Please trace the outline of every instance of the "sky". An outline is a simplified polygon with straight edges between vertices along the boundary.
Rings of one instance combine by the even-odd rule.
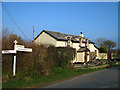
[[[105,38],[105,39],[114,41],[118,43],[118,3],[116,2],[4,2],[4,4],[7,8],[10,13],[17,23],[22,30],[26,37],[24,37],[24,36],[14,24],[7,13],[6,12],[4,8],[2,8],[2,25],[4,28],[8,28],[9,31],[16,34],[24,39],[30,38],[28,39],[31,40],[32,40],[33,36],[33,24],[35,27],[35,37],[43,30],[47,30],[59,32],[68,34],[79,35],[81,31],[82,33],[83,31],[84,36],[95,42],[97,38]]]

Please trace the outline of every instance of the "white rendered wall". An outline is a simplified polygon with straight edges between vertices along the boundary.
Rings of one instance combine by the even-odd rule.
[[[57,41],[56,47],[66,47],[67,46],[67,42],[63,41]]]
[[[79,43],[73,43],[72,46],[74,49],[75,47],[78,52],[79,48],[80,50]],[[82,43],[82,47],[85,47],[85,43]]]
[[[76,52],[77,51],[80,49],[79,44],[80,43],[73,43],[73,48],[76,48]]]
[[[83,62],[85,62],[85,52],[83,52]]]
[[[85,43],[82,43],[82,47],[85,47]]]
[[[56,46],[57,41],[52,37],[44,32],[42,32],[42,33],[35,41],[36,44],[47,44]]]
[[[107,53],[99,53],[99,59],[107,59]]]
[[[96,49],[97,55],[96,59],[100,58],[99,57],[99,53],[98,49],[93,45],[95,44],[89,44],[89,48],[90,52],[95,52]]]

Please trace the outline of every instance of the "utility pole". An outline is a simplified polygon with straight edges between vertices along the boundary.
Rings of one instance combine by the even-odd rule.
[[[35,26],[33,26],[33,42],[34,44],[35,36]]]

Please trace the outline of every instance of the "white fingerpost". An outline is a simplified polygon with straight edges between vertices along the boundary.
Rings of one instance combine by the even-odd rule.
[[[15,76],[16,68],[16,55],[14,55],[13,67],[13,76]]]
[[[16,46],[18,42],[17,41],[16,39],[14,42],[14,43]]]
[[[13,76],[15,76],[16,68],[16,52],[14,55],[13,68]],[[14,50],[16,50],[16,46],[18,42],[17,41],[16,39],[14,42]]]
[[[32,52],[32,49],[30,48],[24,48],[24,45],[18,45],[16,44],[18,43],[16,39],[14,42],[14,50],[2,50],[2,54],[14,54],[13,67],[13,76],[17,75],[16,74],[16,53],[20,51],[25,52]]]
[[[18,42],[17,41],[16,39],[14,42],[14,50],[16,50],[16,46]]]

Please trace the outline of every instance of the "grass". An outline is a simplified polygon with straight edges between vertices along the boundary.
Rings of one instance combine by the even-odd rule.
[[[94,71],[103,70],[101,69],[106,69],[106,67],[102,68],[92,69],[83,69],[85,70],[79,69],[64,69],[57,67],[58,68],[54,68],[53,74],[52,72],[51,74],[47,76],[43,76],[39,78],[33,78],[27,77],[20,80],[13,79],[5,83],[2,83],[4,89],[5,88],[20,88],[35,87],[39,87],[49,84],[49,83],[57,81],[67,79],[65,78],[69,78],[80,75],[87,73],[89,73]]]
[[[98,68],[94,68],[92,69],[84,67],[86,69],[78,69],[80,68],[72,69],[63,69],[59,67],[54,68],[53,72],[47,76],[42,76],[38,78],[25,77],[20,80],[15,80],[17,79],[13,78],[7,82],[3,83],[2,82],[2,87],[5,88],[33,88],[40,87],[51,84],[52,83],[61,81],[67,79],[80,75],[81,75],[92,72],[101,70],[117,66],[120,66],[120,64],[115,64],[115,62],[111,62],[113,63],[109,66]]]

